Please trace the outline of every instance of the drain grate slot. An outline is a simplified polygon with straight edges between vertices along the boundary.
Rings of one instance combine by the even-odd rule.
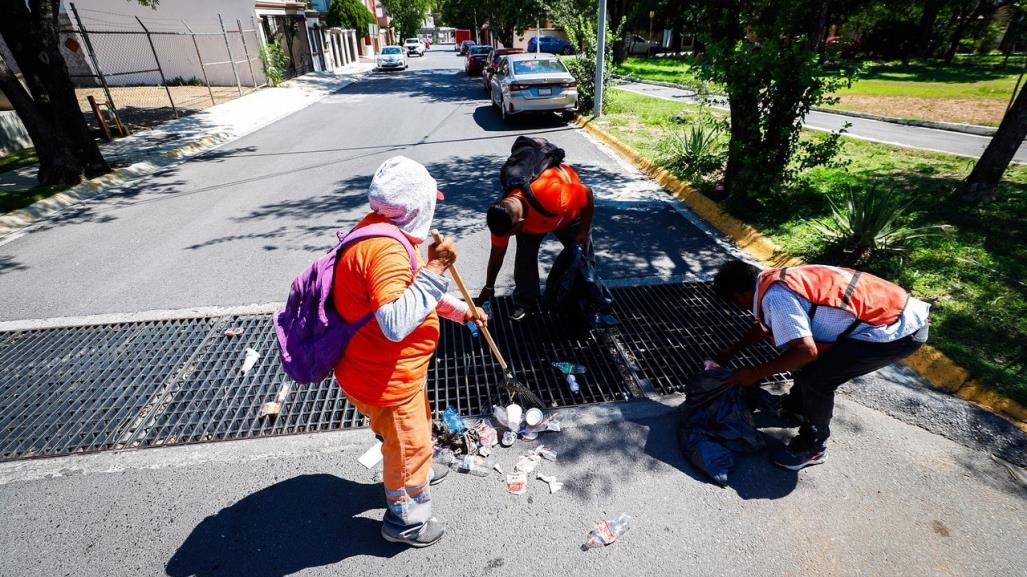
[[[350,405],[332,377],[314,385],[294,386],[275,421],[257,419],[261,403],[273,400],[287,378],[279,365],[271,314],[259,314],[0,332],[0,460],[326,431],[367,426],[367,420]],[[664,394],[681,391],[687,376],[702,369],[702,361],[737,339],[753,322],[749,313],[718,301],[706,283],[687,283],[615,289],[614,293],[622,326],[608,331],[580,329],[551,312],[538,311],[519,322],[508,320],[514,303],[508,298],[494,300],[495,318],[490,328],[518,381],[534,390],[551,408],[638,398],[645,392]],[[483,337],[474,338],[466,327],[443,320],[439,348],[428,369],[429,397],[436,415],[450,405],[467,416],[488,414],[494,401],[503,398],[503,375]],[[562,375],[550,365],[558,360],[586,365],[587,373],[578,377],[580,392],[572,395]],[[774,357],[776,351],[768,345],[748,350],[738,361],[747,365]],[[246,376],[240,370],[247,347],[262,353],[257,363]],[[228,338],[222,333],[229,327],[243,328],[242,336]],[[786,384],[787,376],[779,375],[770,380]]]

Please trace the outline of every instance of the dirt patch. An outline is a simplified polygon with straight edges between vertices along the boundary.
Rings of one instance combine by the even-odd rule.
[[[996,126],[1000,123],[1005,112],[1007,101],[988,98],[963,98],[957,99],[890,96],[845,95],[840,97],[838,108],[848,110],[868,113],[891,117]]]
[[[209,91],[206,86],[176,86],[165,88],[161,86],[138,86],[126,87],[112,86],[110,90],[112,99],[119,112],[122,122],[127,123],[132,130],[157,124],[175,118],[176,109],[179,116],[184,116],[239,97],[238,87],[212,86]],[[77,88],[76,93],[80,107],[92,126],[96,125],[87,97],[92,95],[98,103],[106,102],[106,97],[102,88]],[[243,94],[253,91],[253,88],[243,86]],[[171,105],[172,99],[175,106],[175,111]],[[170,91],[171,101],[167,92]]]

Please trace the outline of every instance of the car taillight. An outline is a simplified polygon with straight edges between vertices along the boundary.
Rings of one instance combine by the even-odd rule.
[[[572,81],[571,82],[567,82],[561,83],[560,87],[567,88],[576,88],[577,84],[576,82]]]
[[[514,91],[518,91],[529,90],[530,86],[529,85],[517,84],[511,84],[509,87],[509,91],[514,92]]]

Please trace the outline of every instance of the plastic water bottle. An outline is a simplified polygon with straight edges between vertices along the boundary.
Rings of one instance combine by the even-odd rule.
[[[483,303],[481,308],[485,311],[488,320],[492,320],[493,316],[492,306],[490,300]]]
[[[580,387],[576,379],[574,374],[566,374],[566,380],[569,389],[571,393],[576,394],[580,392]]]
[[[475,455],[465,455],[450,464],[451,468],[462,473],[466,473],[481,477],[488,476],[493,467],[493,462],[489,459]]]
[[[606,546],[614,542],[631,527],[632,518],[624,512],[616,518],[612,520],[603,519],[598,522],[595,527],[589,534],[585,544],[585,548],[596,548]]]
[[[466,427],[463,420],[460,416],[458,412],[450,406],[446,408],[443,414],[443,419],[450,433],[461,433],[465,431]]]
[[[552,365],[564,375],[583,374],[586,372],[586,367],[583,365],[566,362],[553,362]]]
[[[474,321],[469,321],[465,323],[471,334],[473,338],[478,338],[480,334],[480,330],[477,325]]]

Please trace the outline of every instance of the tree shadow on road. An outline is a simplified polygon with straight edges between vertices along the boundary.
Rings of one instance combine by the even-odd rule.
[[[191,533],[166,564],[166,574],[173,577],[228,575],[244,575],[248,577],[283,577],[311,567],[330,565],[357,555],[391,557],[403,551],[403,547],[384,542],[380,536],[380,521],[362,516],[365,511],[385,506],[380,485],[358,483],[326,474],[313,474],[294,477],[265,488],[204,519]]]

